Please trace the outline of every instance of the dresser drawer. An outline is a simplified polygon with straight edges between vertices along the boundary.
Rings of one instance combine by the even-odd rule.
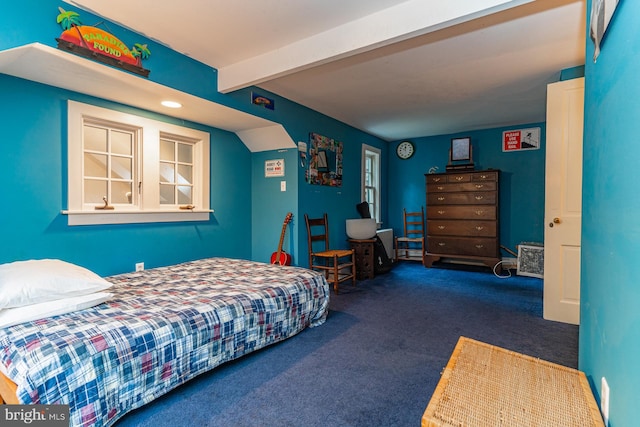
[[[426,175],[426,181],[427,185],[432,184],[459,183],[470,182],[472,181],[472,173],[460,173],[458,174],[436,174]]]
[[[427,218],[431,220],[446,219],[460,219],[483,220],[497,220],[496,210],[496,206],[484,205],[461,205],[457,206],[453,205],[445,205],[441,206],[427,206]]]
[[[472,174],[472,181],[493,181],[497,182],[498,180],[498,171],[485,171],[481,172],[477,172]]]
[[[441,205],[460,204],[464,205],[485,204],[496,204],[496,192],[472,192],[438,193],[436,192],[431,194],[427,194],[427,205]]]
[[[426,174],[425,177],[427,185],[432,184],[443,184],[447,182],[447,180],[446,175],[440,174]]]
[[[427,194],[431,193],[444,192],[461,192],[484,191],[495,191],[497,188],[497,183],[490,181],[474,181],[476,182],[471,182],[450,184],[446,183],[434,184],[427,184]]]
[[[496,221],[482,221],[460,220],[455,221],[443,220],[427,220],[427,234],[431,236],[444,236],[442,235],[455,236],[484,237],[496,237]]]
[[[456,183],[471,182],[472,180],[472,174],[468,173],[458,173],[460,174],[455,174],[447,175],[447,182],[450,183]]]
[[[456,237],[449,237],[429,236],[427,247],[429,253],[440,254],[462,255],[486,257],[496,257],[498,248],[497,239],[493,238],[478,238]]]

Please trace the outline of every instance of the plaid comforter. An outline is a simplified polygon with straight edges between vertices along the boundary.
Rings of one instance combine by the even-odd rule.
[[[306,327],[323,324],[328,313],[329,289],[323,275],[301,268],[279,266],[235,259],[213,258],[106,278],[114,283],[112,300],[89,309],[0,329],[0,369],[18,385],[17,393],[20,401],[26,404],[70,404],[73,426],[108,426],[127,412],[143,405],[190,379],[223,363],[296,334]]]

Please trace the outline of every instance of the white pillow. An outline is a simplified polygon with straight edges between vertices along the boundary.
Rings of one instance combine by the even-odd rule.
[[[101,292],[91,294],[57,300],[21,307],[4,309],[0,310],[0,328],[3,328],[30,321],[58,315],[80,310],[94,306],[106,301],[112,297],[113,293]]]
[[[107,289],[112,286],[112,284],[91,271],[79,266],[59,260],[51,259],[20,261],[0,265],[0,309],[18,307],[60,299],[88,294]]]

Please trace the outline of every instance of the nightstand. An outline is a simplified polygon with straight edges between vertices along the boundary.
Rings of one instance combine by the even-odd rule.
[[[350,246],[354,250],[356,267],[356,276],[358,280],[374,278],[375,274],[375,260],[374,251],[376,239],[349,239]]]

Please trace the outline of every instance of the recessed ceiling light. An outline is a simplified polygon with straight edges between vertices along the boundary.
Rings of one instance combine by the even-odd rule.
[[[174,101],[168,101],[166,100],[161,102],[162,105],[171,108],[181,108],[182,106],[183,105],[178,102]]]

